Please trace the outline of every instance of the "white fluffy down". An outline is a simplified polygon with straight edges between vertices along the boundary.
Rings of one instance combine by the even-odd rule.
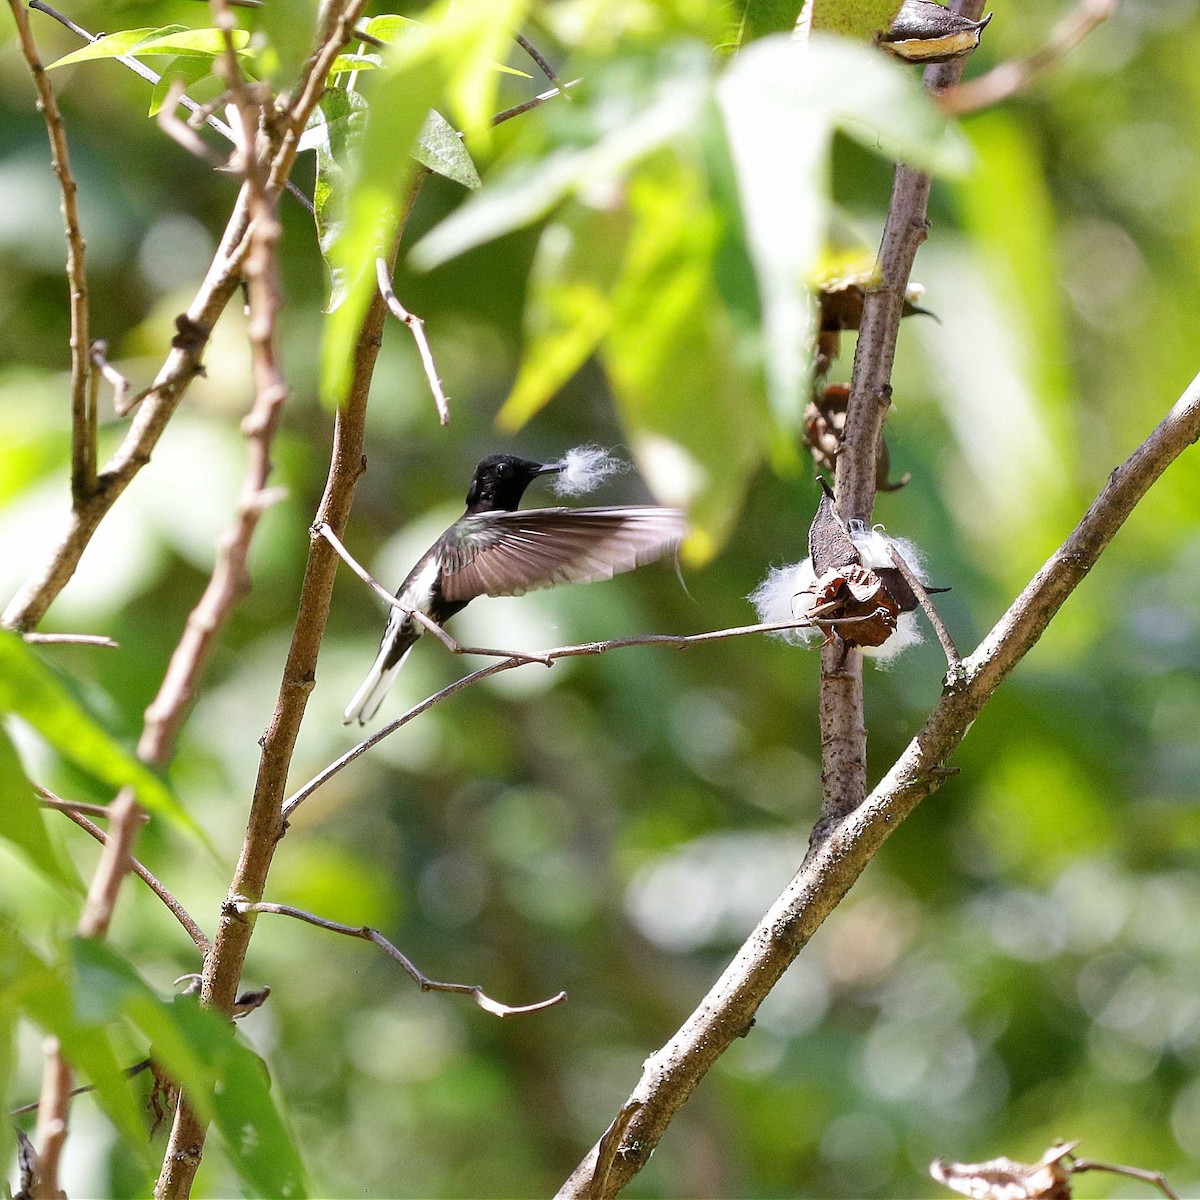
[[[770,569],[769,574],[748,597],[757,611],[760,623],[772,624],[802,619],[808,614],[817,599],[811,587],[816,582],[811,560],[807,558],[799,563]],[[820,631],[812,625],[779,632],[774,635],[794,644],[803,644],[821,636]]]
[[[767,578],[748,596],[764,625],[803,618],[815,604],[816,597],[810,587],[816,582],[811,559],[806,557],[801,563],[770,569]],[[928,579],[921,551],[909,540],[888,537],[879,526],[867,531],[856,530],[851,536],[865,566],[874,569],[895,566],[889,548],[895,546],[919,581],[927,583]],[[861,648],[864,656],[872,658],[878,668],[886,669],[903,650],[922,642],[923,636],[914,611],[900,614],[895,630],[881,646]],[[795,644],[805,644],[822,635],[814,626],[779,632],[775,635]]]
[[[610,476],[623,473],[630,469],[629,464],[597,445],[583,445],[567,451],[562,460],[564,465],[562,471],[556,475],[552,487],[556,494],[563,496],[577,496],[593,490]]]
[[[851,537],[862,559],[864,565],[872,569],[895,567],[889,548],[895,547],[918,579],[924,584],[929,582],[924,563],[924,556],[914,543],[906,539],[889,537],[879,525],[869,530],[852,532]]]

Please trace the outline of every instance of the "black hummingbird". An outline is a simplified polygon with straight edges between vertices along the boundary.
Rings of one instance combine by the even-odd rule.
[[[536,477],[564,471],[567,460],[546,464],[509,455],[490,455],[479,462],[466,498],[466,513],[452,524],[414,566],[395,595],[406,609],[421,611],[440,626],[478,596],[513,596],[560,583],[600,581],[655,560],[678,547],[686,527],[681,511],[653,506],[517,509],[525,490]],[[365,723],[375,715],[406,655],[424,630],[402,608],[392,608],[374,666],[344,712],[344,723]]]

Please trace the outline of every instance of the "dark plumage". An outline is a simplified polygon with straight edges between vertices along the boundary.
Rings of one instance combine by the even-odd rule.
[[[441,625],[479,595],[512,596],[560,583],[600,581],[657,559],[680,545],[685,526],[682,512],[651,506],[516,510],[528,486],[538,476],[563,470],[563,462],[545,464],[508,455],[492,455],[479,462],[467,495],[465,514],[446,530],[414,566],[396,594],[406,608],[419,610]],[[422,632],[421,626],[399,608],[391,611],[375,665],[345,711],[344,721],[363,724],[373,717],[405,657]]]

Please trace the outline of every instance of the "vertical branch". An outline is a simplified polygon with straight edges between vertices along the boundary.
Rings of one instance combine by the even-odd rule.
[[[284,832],[282,809],[289,767],[309,696],[315,683],[317,661],[330,606],[339,557],[325,538],[314,538],[310,545],[294,629],[275,708],[261,743],[262,752],[244,841],[210,954],[206,958],[201,995],[202,1003],[226,1015],[231,1013],[253,927],[253,913],[239,912],[239,905],[261,900],[276,845]],[[365,467],[364,449],[366,405],[387,311],[386,300],[375,290],[355,350],[351,387],[337,414],[329,474],[314,524],[326,523],[339,535],[344,531],[358,478]],[[159,1200],[187,1197],[203,1153],[206,1124],[183,1098],[178,1107],[154,1195]],[[387,259],[394,268],[400,232]],[[405,218],[415,197],[415,189],[408,199]]]
[[[61,1055],[57,1038],[50,1037],[45,1040],[43,1076],[35,1135],[37,1151],[37,1177],[32,1200],[59,1200],[63,1195],[58,1186],[58,1169],[68,1130],[67,1121],[72,1081],[69,1067]]]
[[[22,0],[9,0],[22,52],[31,74],[38,96],[37,106],[45,121],[51,149],[53,169],[59,185],[67,246],[66,274],[70,292],[71,356],[72,496],[76,508],[83,504],[95,486],[96,456],[94,433],[94,416],[91,411],[89,317],[85,251],[77,203],[77,186],[71,171],[65,127],[54,93],[36,47]]]
[[[190,615],[158,693],[146,712],[138,755],[161,766],[170,760],[175,738],[220,631],[232,609],[248,590],[246,567],[251,542],[261,516],[276,495],[266,488],[272,469],[271,448],[283,405],[289,393],[277,355],[275,328],[280,304],[276,253],[281,231],[274,197],[248,184],[251,208],[250,245],[245,264],[250,293],[249,335],[256,397],[241,427],[248,441],[246,466],[235,521],[221,540],[214,569],[204,593]]]
[[[893,190],[879,254],[876,280],[866,293],[855,354],[844,435],[837,461],[836,490],[839,513],[844,520],[870,521],[876,490],[876,452],[891,397],[891,378],[904,299],[915,256],[928,233],[927,207],[931,184],[930,175],[901,163],[896,166]],[[820,696],[823,796],[820,816],[813,830],[809,845],[817,846],[833,826],[861,803],[867,791],[867,734],[863,712],[862,655],[835,645],[823,650]],[[936,93],[958,82],[965,59],[927,67],[924,83]],[[955,0],[949,7],[972,19],[979,19],[984,0]]]

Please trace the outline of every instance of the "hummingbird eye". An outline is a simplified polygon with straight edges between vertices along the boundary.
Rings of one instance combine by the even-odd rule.
[[[498,465],[497,472],[498,474],[503,475],[507,474],[509,470],[509,467],[507,463],[502,463]]]

